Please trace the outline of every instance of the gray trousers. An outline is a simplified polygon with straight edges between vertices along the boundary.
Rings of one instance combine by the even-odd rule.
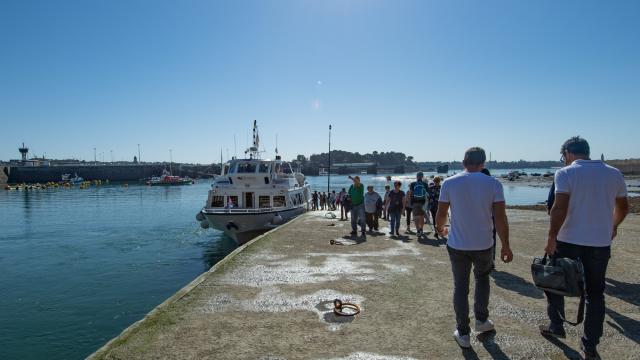
[[[474,251],[457,250],[447,246],[452,268],[454,283],[454,290],[453,303],[456,316],[456,324],[457,329],[461,335],[466,335],[470,333],[469,306],[468,296],[469,292],[470,274],[472,266],[475,279],[474,306],[474,311],[475,319],[483,322],[487,320],[489,315],[488,309],[490,290],[490,284],[489,275],[493,268],[492,247],[486,250]]]

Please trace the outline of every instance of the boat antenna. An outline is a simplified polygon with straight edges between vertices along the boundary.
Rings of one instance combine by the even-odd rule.
[[[236,134],[234,134],[234,158],[237,158],[237,147]]]
[[[244,154],[248,153],[250,159],[259,159],[260,157],[259,144],[259,135],[257,125],[257,120],[254,120],[253,131],[253,142],[251,147],[248,147]]]
[[[220,156],[220,175],[222,176],[223,160],[223,152],[221,147]]]
[[[276,134],[276,142],[275,153],[277,157],[278,154],[278,134]]]

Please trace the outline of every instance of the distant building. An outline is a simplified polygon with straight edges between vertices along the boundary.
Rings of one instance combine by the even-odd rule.
[[[15,167],[21,166],[28,167],[46,167],[50,166],[50,161],[44,158],[45,157],[39,158],[35,157],[27,160],[29,149],[24,144],[18,149],[21,155],[21,159],[19,160],[14,159],[10,160],[9,165]]]

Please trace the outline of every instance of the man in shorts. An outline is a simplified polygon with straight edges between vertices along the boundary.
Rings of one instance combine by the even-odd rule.
[[[422,172],[418,172],[416,176],[416,181],[411,183],[409,187],[408,196],[411,198],[412,210],[418,238],[423,235],[424,220],[426,203],[428,199],[428,184],[423,179],[424,175]]]

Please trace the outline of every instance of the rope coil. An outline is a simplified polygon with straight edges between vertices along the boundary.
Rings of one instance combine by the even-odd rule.
[[[336,315],[343,316],[354,316],[360,313],[360,309],[358,305],[351,303],[343,302],[339,299],[335,299],[334,302],[334,312]],[[343,312],[343,309],[350,309],[354,311],[352,312]]]

